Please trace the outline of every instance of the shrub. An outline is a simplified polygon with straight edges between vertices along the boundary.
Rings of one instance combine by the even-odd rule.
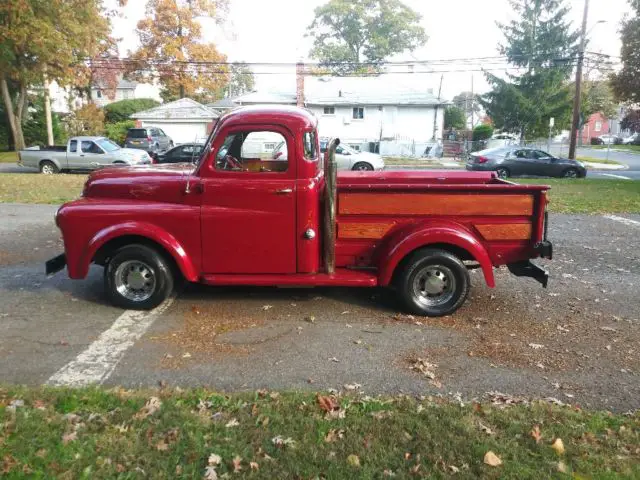
[[[473,130],[473,138],[472,136],[473,141],[477,141],[489,139],[493,134],[493,128],[489,125],[484,124],[476,126]]]
[[[116,123],[130,120],[130,116],[135,113],[149,109],[161,104],[155,100],[148,98],[142,98],[140,99],[135,99],[123,100],[108,104],[104,107],[105,117],[105,121],[108,123]]]
[[[66,121],[68,134],[72,136],[89,135],[103,135],[105,127],[104,122],[104,111],[92,103],[90,103],[72,111]]]
[[[119,145],[123,146],[125,141],[128,129],[135,128],[135,120],[127,120],[123,121],[114,123],[109,123],[105,125],[106,132],[106,136],[113,141]]]

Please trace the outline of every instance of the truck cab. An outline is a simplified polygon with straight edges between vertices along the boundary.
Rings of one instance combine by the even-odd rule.
[[[340,141],[331,141],[325,156],[321,156],[316,118],[309,111],[294,107],[240,107],[218,119],[197,165],[146,166],[103,169],[90,175],[80,199],[61,206],[55,219],[63,234],[66,252],[47,263],[47,274],[66,267],[71,278],[84,279],[92,262],[105,267],[105,290],[112,302],[125,308],[146,309],[159,305],[171,292],[177,279],[214,285],[388,286],[396,289],[407,310],[422,315],[450,314],[464,303],[470,287],[468,268],[481,267],[487,285],[494,287],[493,267],[507,264],[514,274],[533,277],[546,286],[547,274],[528,260],[537,257],[551,257],[551,244],[546,239],[546,186],[522,186],[499,180],[491,172],[420,172],[364,171],[336,173],[335,151]],[[287,156],[273,153],[282,142],[286,143]]]

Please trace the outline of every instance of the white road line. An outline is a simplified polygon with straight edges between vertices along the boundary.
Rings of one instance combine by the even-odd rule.
[[[84,351],[48,379],[45,385],[79,387],[94,384],[100,384],[107,380],[125,353],[147,330],[159,315],[163,313],[173,302],[175,298],[171,297],[151,311],[138,311],[128,310],[118,317],[111,327],[105,331]]]
[[[622,223],[628,226],[640,227],[640,221],[638,221],[614,215],[604,215],[605,218]]]
[[[633,180],[629,177],[628,177],[620,175],[604,173],[600,173],[600,175],[611,177],[615,178],[629,180]]]

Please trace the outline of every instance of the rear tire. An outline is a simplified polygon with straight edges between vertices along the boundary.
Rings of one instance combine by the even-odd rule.
[[[134,244],[125,246],[117,250],[104,269],[104,282],[106,294],[112,304],[125,309],[140,310],[148,310],[156,307],[172,294],[174,287],[174,279],[171,266],[164,256],[154,249],[145,245]]]
[[[39,167],[40,173],[47,175],[51,175],[54,174],[59,173],[59,169],[58,168],[53,162],[46,160],[40,163]]]
[[[577,178],[579,177],[579,173],[577,169],[571,168],[567,168],[569,169],[564,170],[562,174],[563,179],[564,178]]]
[[[434,317],[453,314],[464,303],[470,290],[470,278],[467,268],[459,258],[445,250],[428,248],[424,248],[416,251],[403,260],[399,274],[396,279],[396,285],[399,296],[407,311],[413,314]]]
[[[510,174],[510,172],[507,168],[503,167],[500,167],[496,169],[496,173],[498,177],[502,179],[506,179],[509,178]]]
[[[366,162],[357,162],[352,168],[352,170],[357,171],[373,171],[374,167],[370,164]]]

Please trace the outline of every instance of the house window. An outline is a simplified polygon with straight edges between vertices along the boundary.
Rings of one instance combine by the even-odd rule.
[[[97,90],[96,93],[97,98],[102,98],[102,94],[101,90]]]
[[[364,108],[362,107],[354,107],[353,110],[353,119],[364,119]]]
[[[335,115],[335,107],[324,107],[323,115]]]
[[[264,143],[264,147],[263,147],[265,151],[272,151],[275,149],[276,145],[276,143]]]
[[[600,132],[602,129],[602,121],[597,121],[596,120],[594,129],[596,132]]]

